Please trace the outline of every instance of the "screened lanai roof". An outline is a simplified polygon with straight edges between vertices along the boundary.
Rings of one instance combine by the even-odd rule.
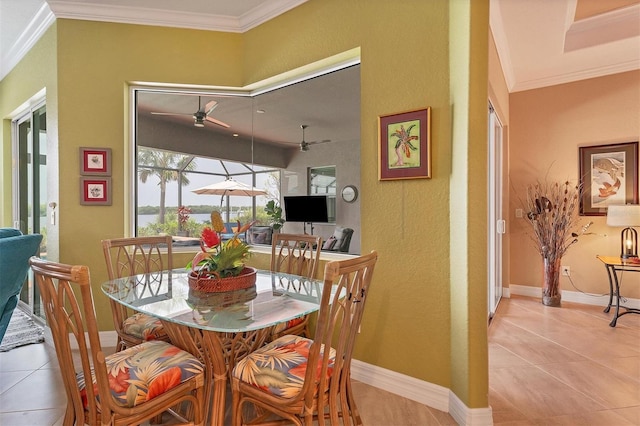
[[[173,156],[172,163],[160,164],[156,161],[145,161],[145,156],[140,156],[138,162],[138,167],[146,167],[169,170],[182,171],[187,171],[191,173],[196,173],[214,175],[218,175],[225,178],[242,175],[279,170],[280,169],[252,164],[241,163],[228,160],[189,155],[170,151],[163,151]],[[196,163],[197,169],[189,169],[189,165]],[[140,147],[146,149],[157,151],[162,151],[155,148],[150,148]]]

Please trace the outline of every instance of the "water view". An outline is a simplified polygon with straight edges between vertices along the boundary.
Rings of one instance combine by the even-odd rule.
[[[138,227],[144,227],[150,224],[158,221],[158,214],[151,214],[149,215],[138,215]],[[199,223],[210,222],[210,214],[190,214],[190,218],[194,220]],[[230,212],[230,221],[237,221],[237,212]],[[223,219],[226,221],[225,215],[223,215]],[[175,222],[175,215],[174,220]]]

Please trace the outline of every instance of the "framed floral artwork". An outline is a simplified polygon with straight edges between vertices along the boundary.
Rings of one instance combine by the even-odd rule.
[[[112,192],[111,177],[80,177],[80,205],[112,205]]]
[[[379,180],[385,180],[431,178],[431,162],[430,119],[431,107],[424,109],[382,116],[378,117],[379,147]]]
[[[638,148],[638,141],[625,143],[579,147],[580,180],[583,190],[580,205],[580,215],[589,216],[606,216],[608,205],[617,204],[638,204],[638,163],[639,159]]]
[[[96,148],[80,147],[80,175],[94,175],[111,176],[111,148]]]

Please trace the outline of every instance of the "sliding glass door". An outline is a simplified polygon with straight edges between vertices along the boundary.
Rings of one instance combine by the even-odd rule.
[[[14,122],[14,161],[17,166],[14,170],[14,227],[19,228],[24,234],[39,233],[43,235],[40,256],[46,257],[46,201],[47,197],[46,184],[46,161],[47,155],[46,148],[47,144],[46,125],[46,106],[42,104],[31,110]],[[41,308],[40,295],[30,275],[20,294],[20,302],[36,316],[44,318],[44,313]]]

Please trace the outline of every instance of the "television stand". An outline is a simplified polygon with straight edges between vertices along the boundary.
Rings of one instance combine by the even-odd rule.
[[[308,222],[310,224],[310,228],[311,232],[310,235],[314,235],[313,234],[314,227],[312,222]],[[304,222],[303,223],[303,230],[304,234],[307,234],[306,227],[307,222]]]

